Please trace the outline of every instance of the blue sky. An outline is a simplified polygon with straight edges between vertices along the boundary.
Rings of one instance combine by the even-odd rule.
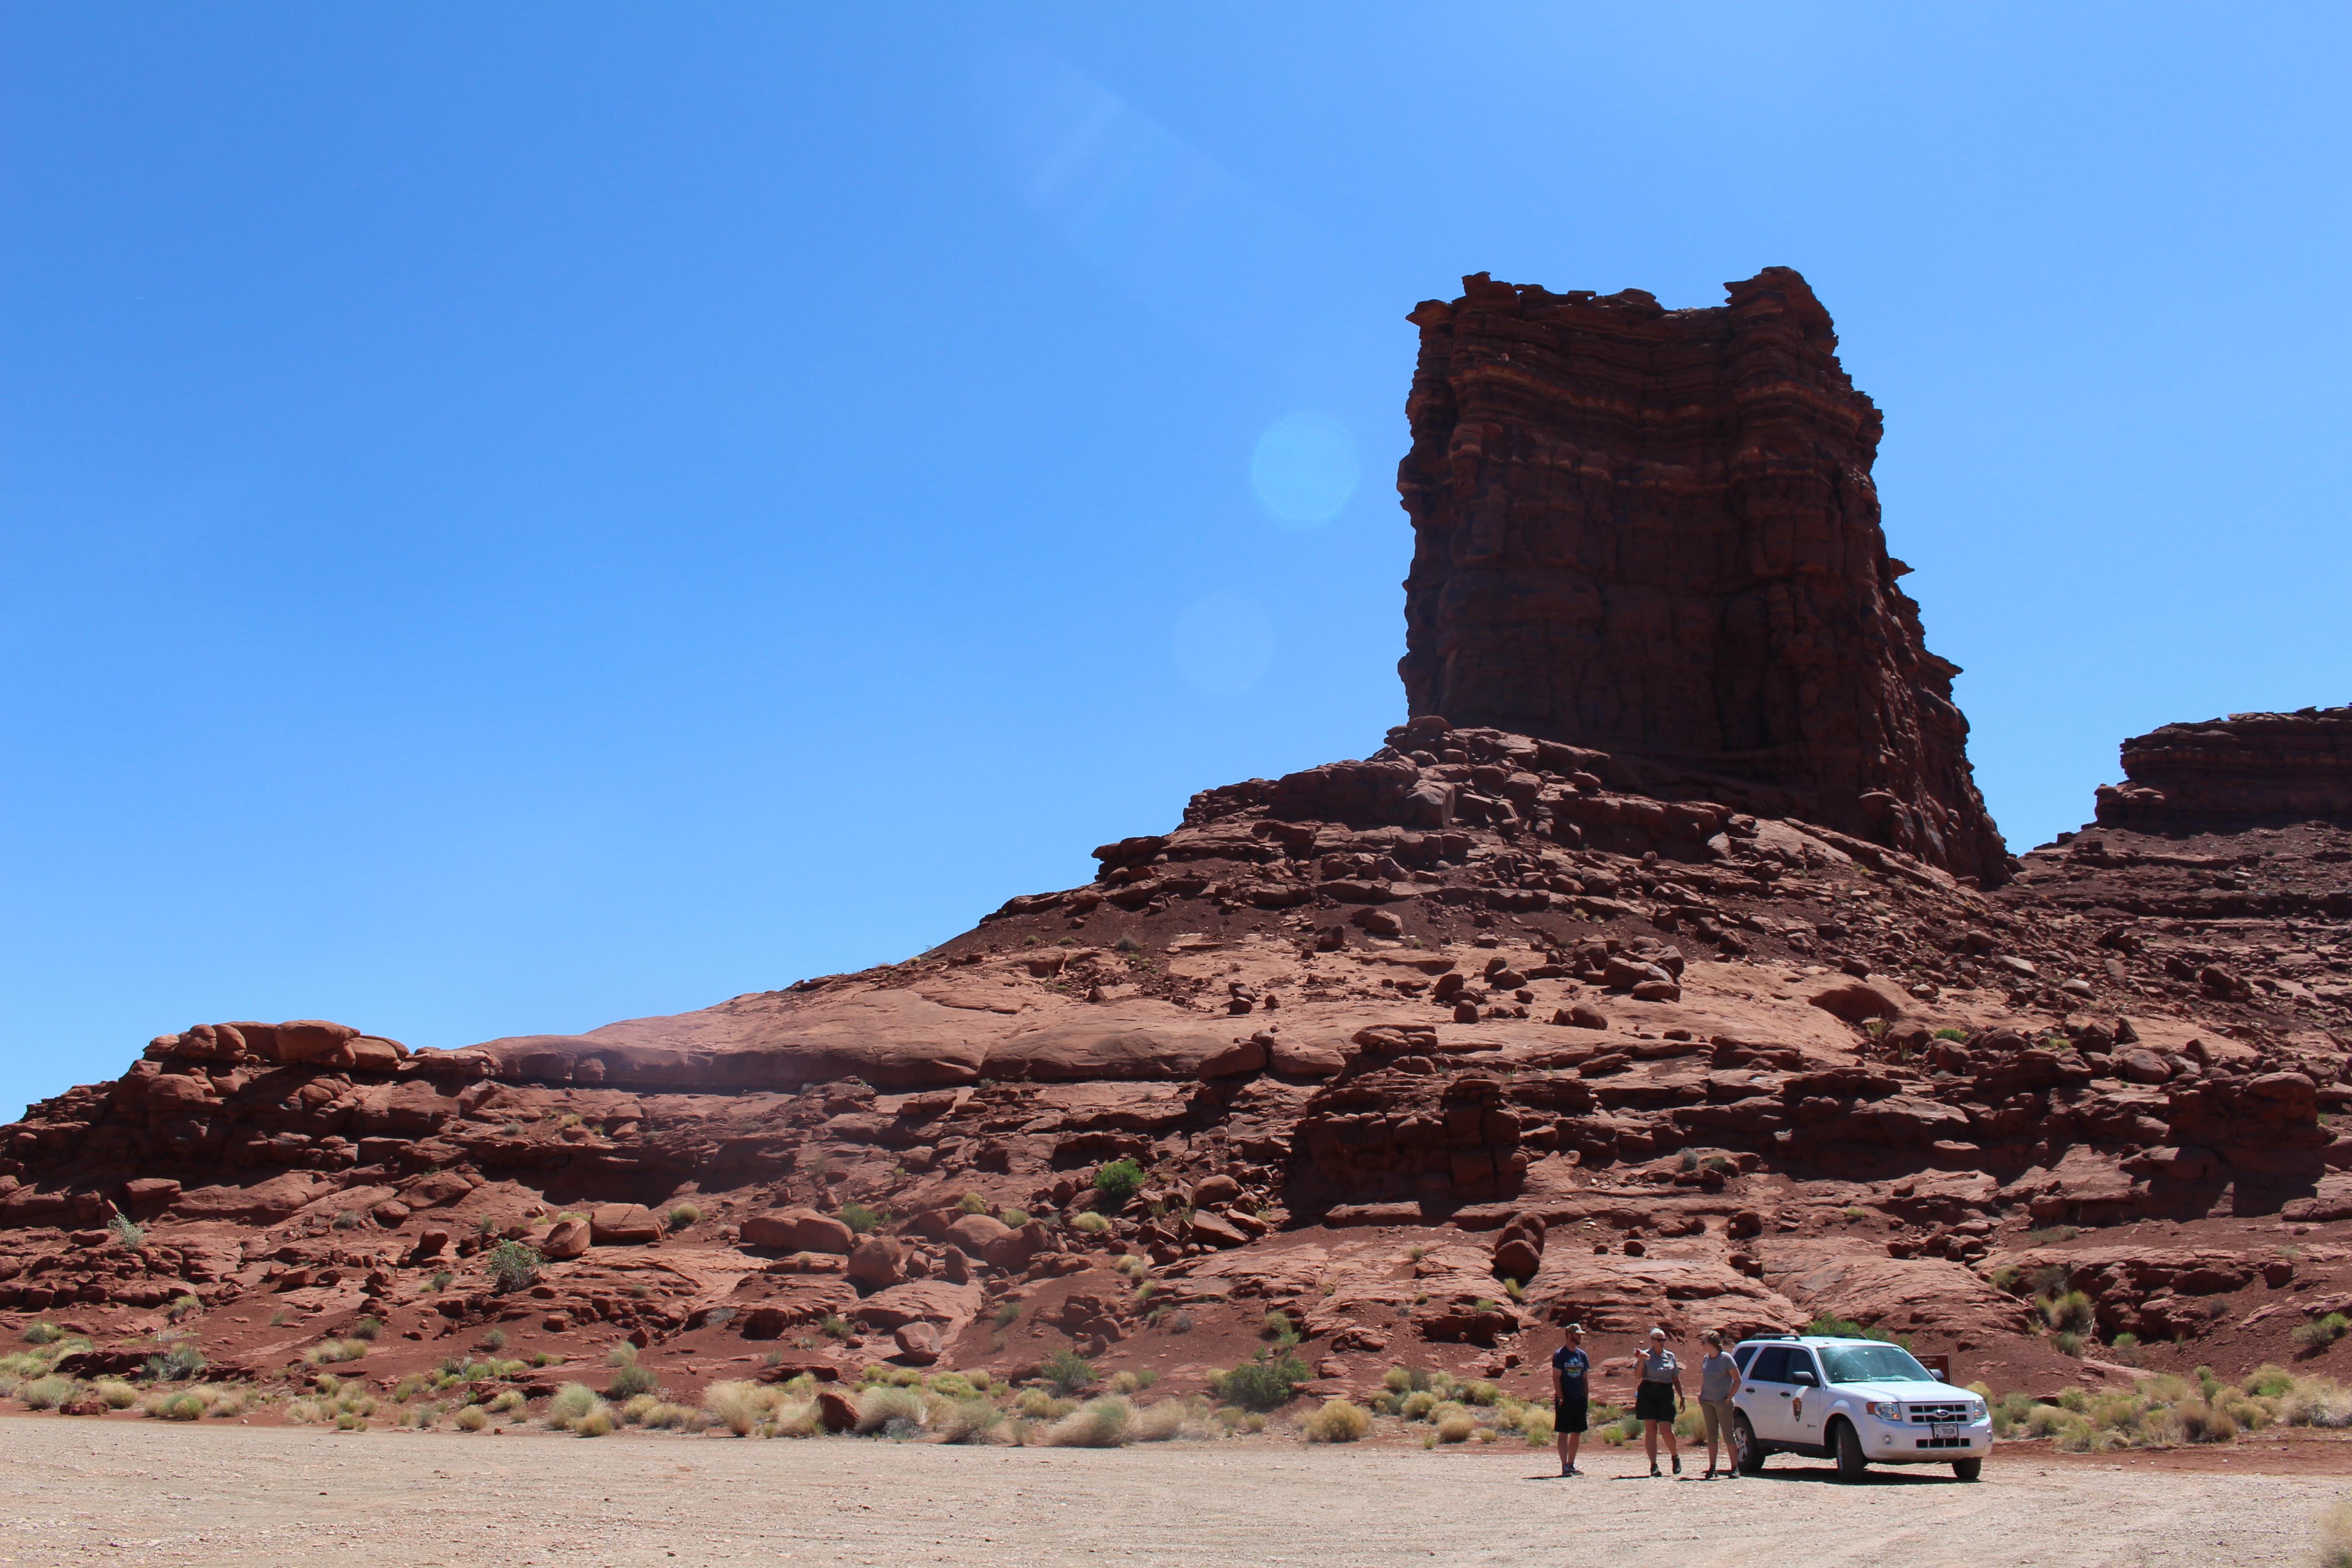
[[[1979,781],[2016,848],[2082,822],[2124,736],[2177,718],[2352,700],[2342,485],[2348,261],[2347,13],[2331,6],[1348,5],[13,7],[0,22],[0,1109],[119,1071],[150,1035],[208,1019],[326,1016],[432,1047],[680,1009],[923,949],[1013,894],[1082,880],[1095,843],[1170,825],[1193,789],[1369,752],[1398,720],[1407,527],[1391,489],[1415,336],[1402,314],[1469,272],[1701,305],[1768,263],[1801,268],[1838,320],[1847,367],[1888,415],[1878,480],[1934,648],[1958,662]]]

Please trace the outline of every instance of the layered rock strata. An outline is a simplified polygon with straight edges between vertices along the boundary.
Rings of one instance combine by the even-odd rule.
[[[2281,713],[2244,713],[2206,722],[2169,724],[2121,743],[2125,783],[2097,790],[2097,825],[2160,833],[2233,828],[2262,821],[2326,819],[2352,822],[2352,706]]]
[[[1638,289],[1605,297],[1468,277],[1462,298],[1416,307],[1422,350],[1407,409],[1413,438],[1397,481],[1415,531],[1402,671],[1411,711],[1611,752],[1648,787],[1677,788],[1824,824],[1993,885],[2005,874],[2006,852],[1972,780],[1951,685],[1958,668],[1926,650],[1916,605],[1895,585],[1907,568],[1887,556],[1872,471],[1882,416],[1840,367],[1831,319],[1796,271],[1776,267],[1729,287],[1725,307],[1669,311]]]

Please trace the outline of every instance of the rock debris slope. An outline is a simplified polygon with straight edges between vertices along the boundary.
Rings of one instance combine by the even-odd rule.
[[[2260,1360],[2352,1284],[2352,1140],[2340,1131],[2352,1033],[2352,832],[2340,710],[2168,729],[2126,746],[2126,786],[2100,793],[2100,823],[2010,862],[1969,783],[1961,722],[1882,546],[1866,471],[1877,418],[1835,368],[1826,317],[1793,273],[1770,270],[1708,312],[1470,281],[1464,301],[1424,308],[1405,498],[1418,531],[1406,674],[1415,715],[1365,758],[1202,791],[1171,828],[1100,847],[1088,885],[1015,899],[972,930],[905,963],[744,995],[697,1013],[426,1052],[329,1021],[206,1023],[157,1037],[116,1081],[68,1090],[0,1131],[0,1315],[60,1321],[92,1336],[84,1373],[138,1365],[168,1334],[193,1333],[217,1371],[275,1378],[373,1318],[383,1381],[500,1331],[515,1350],[578,1357],[629,1337],[679,1390],[713,1375],[843,1374],[875,1359],[1018,1371],[1058,1346],[1185,1383],[1248,1352],[1270,1310],[1303,1330],[1321,1388],[1360,1389],[1399,1361],[1534,1384],[1552,1324],[1578,1319],[1616,1350],[1650,1327],[1759,1329],[1838,1314],[1954,1355],[1962,1376],[2100,1376],[2054,1346],[2023,1284],[2056,1270],[2091,1300],[2100,1336],[2138,1335],[2153,1364]],[[541,1256],[539,1278],[496,1279],[488,1262],[506,1239]],[[1121,1159],[1144,1171],[1123,1201],[1094,1179]]]

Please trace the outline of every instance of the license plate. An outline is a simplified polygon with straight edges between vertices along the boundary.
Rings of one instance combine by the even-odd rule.
[[[1964,1436],[1963,1429],[1959,1425],[1951,1423],[1936,1423],[1933,1426],[1933,1436],[1937,1438],[1948,1438]]]

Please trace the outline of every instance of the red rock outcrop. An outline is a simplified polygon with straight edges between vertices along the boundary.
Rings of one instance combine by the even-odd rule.
[[[1417,306],[1422,352],[1407,408],[1413,437],[1397,480],[1417,539],[1407,590],[1407,653],[1401,664],[1411,711],[1593,748],[1619,758],[1622,784],[1700,794],[1827,825],[1993,885],[2004,877],[2007,852],[1974,784],[1950,686],[1958,668],[1926,650],[1916,605],[1895,585],[1907,568],[1887,556],[1871,472],[1882,416],[1840,367],[1831,319],[1796,271],[1776,267],[1730,286],[1727,306],[1670,311],[1638,289],[1603,297],[1466,277],[1463,298]]]
[[[2126,783],[2096,791],[2097,825],[2157,833],[2176,833],[2247,826],[2257,821],[2352,820],[2352,706],[2322,710],[2308,708],[2290,713],[2245,713],[2201,723],[2173,723],[2121,743]]]

